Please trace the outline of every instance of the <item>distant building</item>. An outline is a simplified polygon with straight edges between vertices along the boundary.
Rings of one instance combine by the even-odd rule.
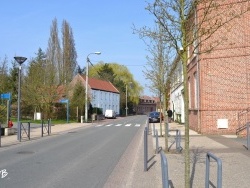
[[[146,96],[141,96],[139,100],[139,104],[137,105],[135,109],[137,115],[138,114],[146,114],[146,116],[149,112],[153,111],[156,111],[158,108],[158,100],[159,102],[158,98]]]
[[[88,77],[88,94],[92,107],[102,108],[102,110],[104,114],[107,109],[114,110],[118,115],[120,111],[120,93],[117,89],[111,82]],[[74,85],[75,84],[79,81],[83,83],[83,84],[85,88],[86,82],[86,77],[79,74],[74,77],[74,78],[71,83]]]

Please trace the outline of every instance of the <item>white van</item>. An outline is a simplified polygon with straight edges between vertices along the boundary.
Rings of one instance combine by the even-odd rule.
[[[105,118],[114,118],[115,119],[116,118],[116,114],[114,110],[106,110],[105,113]]]

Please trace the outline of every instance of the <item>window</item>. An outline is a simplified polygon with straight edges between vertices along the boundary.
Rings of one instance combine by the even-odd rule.
[[[194,75],[194,107],[197,108],[198,106],[198,87],[197,76],[197,72],[195,72]]]
[[[188,88],[189,102],[189,108],[191,108],[191,87],[190,78],[188,78]]]

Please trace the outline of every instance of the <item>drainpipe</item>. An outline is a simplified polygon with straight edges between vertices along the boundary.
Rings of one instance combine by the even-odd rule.
[[[198,114],[197,112],[198,118],[198,132],[201,133],[201,127],[200,112],[200,73],[199,58],[199,45],[197,48],[197,67],[196,65],[197,71],[197,104],[198,102],[197,106],[198,110],[197,108]],[[197,9],[197,8],[196,6],[195,13],[195,23],[198,24]],[[200,44],[199,39],[197,36],[198,44],[198,45]]]

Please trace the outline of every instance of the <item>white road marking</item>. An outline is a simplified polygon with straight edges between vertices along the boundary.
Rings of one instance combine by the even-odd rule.
[[[95,127],[99,127],[103,126],[101,123],[100,125],[96,125]]]
[[[116,125],[112,124],[108,124],[106,125],[100,124],[95,126],[96,127],[100,127],[104,126],[107,127],[114,126],[119,127],[123,125],[124,124],[114,124]],[[126,124],[123,126],[128,127],[129,127],[133,124]],[[138,124],[135,124],[134,127],[139,127],[142,125]]]

